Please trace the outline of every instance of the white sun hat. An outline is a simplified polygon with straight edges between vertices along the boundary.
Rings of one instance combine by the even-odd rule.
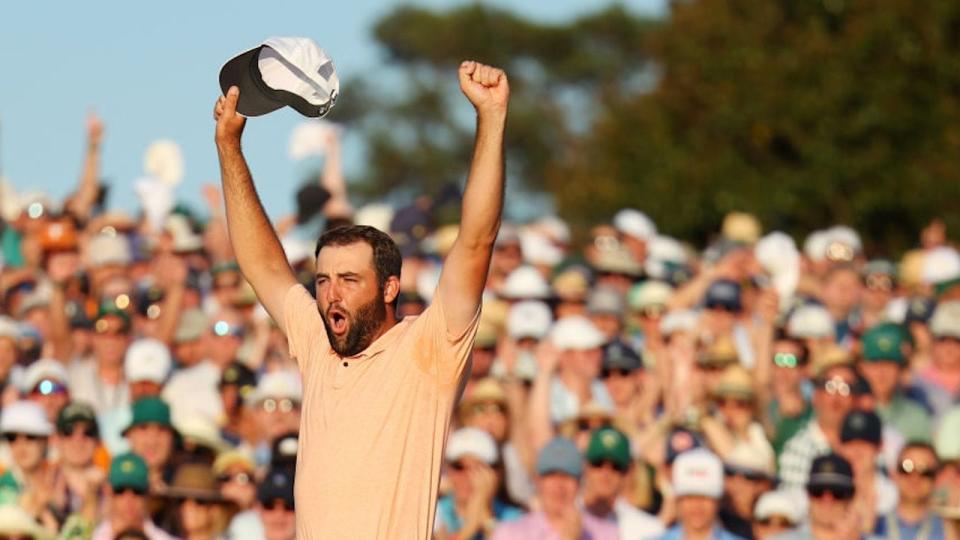
[[[303,37],[271,37],[258,46],[235,57],[224,65],[219,76],[221,88],[225,95],[231,86],[239,86],[240,94],[236,111],[245,116],[260,116],[288,105],[307,117],[323,117],[332,107],[339,96],[339,81],[331,57],[311,39]]]

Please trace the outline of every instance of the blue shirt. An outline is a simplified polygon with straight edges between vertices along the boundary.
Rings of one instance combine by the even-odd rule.
[[[724,529],[719,525],[715,525],[710,536],[711,540],[746,540],[741,537],[734,534]],[[659,537],[657,540],[684,540],[684,534],[682,525],[678,524],[668,529],[666,533]]]
[[[459,531],[463,526],[463,522],[460,516],[456,512],[455,502],[452,495],[448,494],[438,501],[437,516],[437,522],[438,528],[442,527],[449,533],[454,533]],[[524,516],[524,512],[519,508],[510,505],[503,502],[498,499],[494,499],[493,504],[493,512],[494,518],[499,522],[507,522],[516,520]],[[474,540],[482,540],[484,537],[482,531],[473,536]]]
[[[879,537],[895,540],[943,540],[945,536],[944,523],[940,517],[929,513],[925,520],[915,523],[908,523],[894,513],[878,518],[875,533]],[[891,525],[895,521],[897,531],[893,531]],[[926,534],[920,535],[922,528]]]

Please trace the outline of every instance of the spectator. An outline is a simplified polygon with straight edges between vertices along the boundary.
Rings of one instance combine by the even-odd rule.
[[[89,403],[100,414],[106,413],[114,409],[126,407],[130,404],[129,392],[123,373],[124,356],[130,340],[130,319],[128,314],[110,302],[102,304],[94,321],[94,332],[92,340],[92,358],[74,360],[69,366],[70,387],[73,399]]]
[[[640,357],[629,345],[622,341],[616,340],[607,344],[604,348],[601,378],[614,405],[616,417],[623,420],[623,424],[634,428],[633,433],[639,432],[639,427],[652,421],[653,412],[651,408],[655,405],[655,397],[646,399],[643,392],[646,375]],[[656,394],[651,387],[651,393]]]
[[[51,494],[50,486],[53,472],[47,461],[48,438],[53,433],[53,427],[47,419],[44,409],[35,403],[27,401],[18,401],[5,406],[0,414],[0,429],[11,451],[12,461],[10,468],[0,477],[0,504],[20,504],[23,499],[31,501],[24,509],[36,518],[46,511]]]
[[[290,431],[299,429],[300,419],[300,406],[302,391],[298,377],[292,373],[283,371],[263,374],[255,390],[248,395],[245,401],[248,407],[253,409],[258,425],[257,433],[260,438],[256,452],[257,463],[261,465],[269,462],[269,444],[276,438]]]
[[[747,538],[753,537],[752,524],[757,500],[775,487],[776,479],[773,454],[744,444],[735,448],[724,460],[724,499],[721,505],[720,518],[725,528],[735,534]]]
[[[235,361],[225,369],[221,375],[219,386],[220,397],[225,415],[225,420],[221,433],[225,440],[234,445],[253,438],[252,434],[257,428],[256,423],[250,411],[245,405],[245,400],[255,389],[257,382],[256,374],[245,365]]]
[[[109,488],[107,517],[95,528],[91,540],[111,540],[120,533],[129,529],[142,531],[149,540],[174,540],[172,536],[157,527],[150,518],[147,508],[147,498],[150,487],[149,472],[146,462],[135,453],[126,453],[115,456],[111,464],[108,478]]]
[[[58,360],[50,359],[41,359],[34,362],[28,367],[23,376],[22,389],[24,399],[35,402],[42,406],[47,416],[49,422],[54,423],[60,411],[70,400],[68,377],[67,373],[63,366]]]
[[[934,340],[931,351],[932,362],[928,367],[918,373],[917,384],[924,392],[933,408],[934,416],[941,416],[960,394],[960,301],[950,301],[938,305],[929,324]]]
[[[296,535],[296,531],[294,499],[294,480],[292,472],[284,469],[267,471],[262,483],[258,486],[257,497],[258,501],[257,508],[262,524],[262,534],[258,536],[246,536],[243,538],[262,538],[266,540],[293,540]]]
[[[870,329],[861,337],[862,357],[860,370],[869,383],[877,402],[876,410],[885,425],[893,427],[908,440],[931,440],[932,428],[929,416],[922,406],[906,397],[900,387],[909,352],[909,339],[905,330],[901,326],[891,323],[883,323]]]
[[[155,491],[161,491],[170,480],[173,472],[171,466],[175,441],[175,435],[170,416],[170,408],[162,399],[155,397],[146,397],[134,403],[132,409],[132,420],[123,432],[133,453],[145,462],[149,472],[150,487]]]
[[[900,452],[898,462],[892,473],[900,499],[895,509],[878,517],[875,535],[886,538],[899,538],[905,540],[918,540],[926,538],[932,540],[942,539],[946,537],[944,521],[932,512],[932,496],[939,465],[936,453],[929,444],[922,442],[910,442]]]
[[[241,535],[243,531],[252,526],[260,528],[259,517],[254,507],[257,500],[257,487],[255,481],[255,465],[252,457],[246,452],[239,450],[230,450],[221,453],[213,463],[213,471],[216,476],[220,493],[224,500],[231,502],[237,511],[230,520],[227,532],[227,536],[231,538]]]
[[[584,404],[590,401],[596,401],[606,408],[612,408],[612,401],[603,384],[597,380],[602,366],[602,347],[605,338],[590,321],[581,317],[568,317],[557,322],[551,331],[550,340],[558,353],[556,377],[550,378],[552,373],[538,373],[538,383],[540,377],[548,377],[550,392],[550,418],[557,421],[574,416]]]
[[[625,434],[613,428],[606,427],[593,431],[585,455],[582,495],[585,510],[595,517],[616,523],[622,538],[654,538],[663,533],[664,527],[656,518],[634,507],[623,496],[633,466],[629,441]]]
[[[838,453],[850,463],[853,469],[857,497],[854,502],[859,507],[858,512],[864,520],[863,530],[872,531],[875,525],[876,517],[891,512],[897,505],[897,490],[893,484],[878,468],[882,442],[882,422],[874,412],[852,411],[845,417],[841,431],[841,444]]]
[[[780,491],[768,491],[758,498],[754,511],[752,529],[752,537],[756,540],[769,540],[794,528],[800,523],[800,514],[795,500],[791,494]]]
[[[520,509],[507,503],[502,496],[502,474],[496,442],[490,434],[480,429],[467,427],[454,432],[448,442],[446,452],[446,469],[452,484],[452,492],[439,499],[437,513],[437,534],[439,538],[483,539],[492,532],[499,522],[513,521],[521,517],[523,513]]]
[[[705,449],[695,449],[679,454],[672,466],[672,479],[673,495],[676,499],[677,523],[659,538],[663,540],[706,538],[717,538],[727,540],[736,540],[741,538],[723,528],[719,520],[719,510],[720,500],[723,494],[723,465],[717,456]]]
[[[801,340],[791,338],[782,330],[777,333],[772,346],[772,367],[769,381],[759,380],[764,396],[769,396],[769,405],[766,410],[774,434],[772,445],[776,455],[780,455],[787,441],[808,424],[814,414],[804,387],[808,384],[809,357],[808,350]]]
[[[100,505],[98,500],[89,501],[90,498],[96,499],[106,479],[106,475],[103,469],[95,463],[99,441],[99,430],[93,409],[88,405],[78,402],[71,402],[61,410],[56,422],[56,433],[53,439],[54,447],[58,450],[60,470],[54,483],[55,490],[50,505],[56,509],[57,516],[61,521],[70,514],[82,511],[88,502],[96,508]]]
[[[809,520],[797,529],[779,536],[774,536],[775,540],[797,540],[804,539],[825,540],[839,538],[851,539],[865,538],[861,531],[862,518],[854,509],[853,501],[855,493],[853,471],[848,461],[836,454],[830,453],[814,459],[806,486],[809,502]]]
[[[576,500],[583,468],[581,456],[572,441],[562,438],[554,438],[540,452],[537,463],[537,491],[541,509],[531,513],[517,521],[501,524],[494,531],[492,538],[496,540],[526,539],[533,538],[543,539],[580,538],[585,535],[593,540],[613,539],[618,537],[617,527],[613,524],[598,519],[578,509]]]
[[[228,519],[225,506],[226,501],[221,496],[214,476],[209,466],[197,463],[185,463],[178,468],[169,487],[163,492],[164,496],[172,500],[176,505],[175,521],[179,536],[185,540],[211,540],[222,538],[221,533],[225,530]]]

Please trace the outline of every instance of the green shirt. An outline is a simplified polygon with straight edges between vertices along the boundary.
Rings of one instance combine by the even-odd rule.
[[[784,447],[789,440],[804,427],[805,427],[813,416],[813,411],[809,403],[806,403],[804,409],[800,415],[787,417],[781,415],[778,404],[775,400],[770,406],[771,416],[773,420],[775,433],[772,445],[775,453],[778,458]]]
[[[932,423],[929,415],[923,407],[912,400],[908,399],[898,392],[887,405],[877,405],[877,413],[885,425],[891,425],[908,441],[932,442]]]
[[[22,486],[13,474],[12,470],[9,470],[0,477],[0,506],[5,505],[15,505],[19,504],[19,498],[22,491]]]

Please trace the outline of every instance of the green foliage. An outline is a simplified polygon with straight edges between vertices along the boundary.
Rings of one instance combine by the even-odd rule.
[[[430,192],[465,176],[473,134],[463,101],[456,93],[455,68],[461,59],[473,58],[507,68],[513,90],[508,142],[511,181],[553,193],[562,214],[581,227],[605,220],[620,207],[635,206],[648,212],[665,232],[695,241],[704,239],[730,209],[756,212],[768,229],[779,228],[798,235],[841,221],[859,229],[873,248],[894,251],[913,245],[918,229],[933,216],[943,216],[951,230],[960,230],[960,212],[950,212],[960,197],[960,4],[954,0],[676,0],[668,20],[653,22],[615,6],[560,25],[543,24],[478,4],[441,12],[402,6],[383,18],[373,30],[404,88],[365,81],[369,105],[357,117],[371,149],[364,184],[381,195],[386,188]]]

